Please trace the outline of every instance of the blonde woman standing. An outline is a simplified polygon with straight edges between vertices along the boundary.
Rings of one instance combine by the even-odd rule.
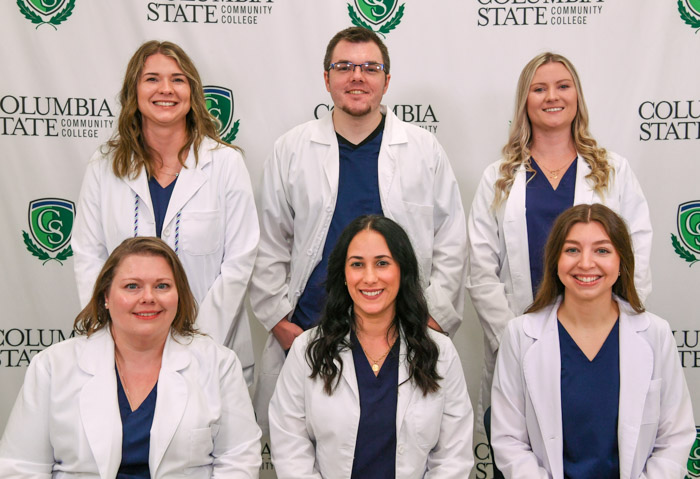
[[[588,114],[578,74],[570,61],[561,55],[547,52],[534,57],[522,70],[517,87],[515,109],[508,141],[502,150],[503,158],[486,168],[475,195],[468,222],[467,288],[483,328],[485,340],[485,361],[480,402],[481,412],[490,405],[490,390],[495,362],[501,336],[509,320],[521,314],[532,302],[538,284],[542,276],[542,257],[547,236],[556,217],[567,208],[579,204],[602,203],[619,213],[627,223],[632,236],[636,268],[635,281],[642,300],[651,292],[650,258],[652,231],[647,203],[636,177],[625,159],[599,146],[588,130]]]

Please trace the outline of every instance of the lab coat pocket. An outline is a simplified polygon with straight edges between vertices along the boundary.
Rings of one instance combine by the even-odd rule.
[[[441,423],[444,406],[444,396],[437,394],[430,394],[408,408],[404,419],[407,424],[410,435],[415,437],[418,446],[425,451],[431,450],[437,443],[439,439]]]
[[[186,467],[196,467],[211,464],[212,460],[214,428],[206,427],[206,428],[192,429],[190,436],[189,461]]]
[[[223,219],[220,210],[211,210],[209,211],[192,211],[182,212],[180,220],[179,233],[179,238],[180,246],[184,252],[193,255],[208,255],[214,253],[222,248],[223,234]]]

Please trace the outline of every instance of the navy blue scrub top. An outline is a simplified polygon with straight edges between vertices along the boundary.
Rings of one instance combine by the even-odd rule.
[[[149,463],[150,433],[154,416],[157,394],[157,383],[146,398],[136,410],[132,412],[117,371],[117,378],[118,400],[122,425],[122,458],[116,479],[150,479]]]
[[[553,189],[546,176],[532,157],[529,162],[537,174],[527,171],[526,198],[526,217],[531,281],[533,298],[542,279],[543,273],[544,250],[547,239],[556,218],[565,210],[572,206],[574,202],[577,163],[575,159],[562,177],[556,190]]]
[[[320,261],[311,274],[295,309],[291,321],[306,331],[317,324],[326,300],[324,284],[326,280],[328,258],[340,235],[347,225],[359,216],[369,214],[383,214],[378,183],[378,158],[382,141],[385,119],[383,115],[382,120],[377,128],[359,145],[354,145],[339,135],[337,135],[339,147],[339,170],[338,191],[335,210],[327,234]]]
[[[352,351],[360,398],[360,415],[351,479],[395,479],[396,449],[396,418],[398,391],[398,372],[400,345],[399,338],[395,341],[378,374],[375,375],[358,339],[353,331],[351,335]]]
[[[153,206],[156,226],[156,236],[160,238],[167,209],[177,180],[177,176],[170,184],[163,188],[158,182],[155,177],[151,177],[148,182],[149,189]]]
[[[561,363],[561,389],[564,477],[568,479],[619,479],[618,426],[619,398],[619,321],[618,319],[594,360],[590,361],[562,325],[558,322]]]

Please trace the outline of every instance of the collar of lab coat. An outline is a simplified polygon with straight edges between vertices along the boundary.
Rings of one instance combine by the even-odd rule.
[[[407,409],[413,395],[416,391],[411,382],[407,381],[409,372],[406,357],[406,346],[402,330],[399,337],[400,342],[398,374],[398,390],[396,420],[396,426],[397,438],[400,433],[401,427]],[[353,354],[351,348],[347,348],[340,351],[340,357],[343,363],[343,369],[342,376],[344,380],[353,392],[359,406],[359,389],[354,364]],[[349,344],[350,340],[350,334],[348,334],[345,339]]]
[[[563,476],[563,441],[561,407],[561,369],[557,313],[562,296],[554,304],[540,314],[528,314],[523,323],[523,332],[535,341],[523,357],[523,370],[527,386],[541,431],[551,469],[555,478]],[[629,477],[633,462],[642,419],[643,408],[653,371],[653,352],[649,344],[638,334],[648,329],[650,322],[648,316],[635,313],[627,302],[614,296],[620,310],[619,325],[620,387],[618,421],[618,443],[621,477]]]
[[[400,120],[384,105],[380,105],[380,112],[386,116],[384,131],[378,159],[378,181],[383,210],[388,216],[402,224],[402,218],[406,213],[403,203],[396,200],[402,195],[395,195],[393,190],[398,158],[398,146],[408,142],[408,135]],[[331,111],[316,122],[309,141],[326,147],[324,153],[318,153],[324,157],[322,162],[327,182],[328,191],[333,192],[333,203],[337,194],[339,175],[339,149]],[[396,189],[400,191],[400,186],[397,181]],[[395,216],[390,216],[392,211]]]
[[[211,150],[224,146],[207,137],[203,139],[200,148],[198,161],[195,163],[194,145],[191,146],[184,165],[179,174],[168,206],[163,224],[168,225],[179,211],[208,179],[206,174],[202,171],[212,160]],[[143,170],[136,178],[124,177],[123,181],[129,186],[140,199],[140,204],[147,208],[152,218],[154,217],[153,209],[147,176]]]
[[[78,360],[78,367],[93,378],[87,380],[80,393],[79,401],[82,424],[101,477],[115,477],[121,462],[122,427],[118,404],[114,355],[114,343],[108,328],[103,328],[88,338],[85,347]],[[158,380],[158,392],[150,438],[149,465],[152,475],[156,472],[166,450],[182,418],[188,398],[188,389],[185,381],[179,372],[187,367],[191,360],[191,355],[183,342],[189,339],[178,337],[177,341],[172,335],[168,335],[163,353],[161,369]]]

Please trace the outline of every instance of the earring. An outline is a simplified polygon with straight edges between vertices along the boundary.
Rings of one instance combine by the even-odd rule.
[[[106,300],[104,304],[105,309],[109,309],[108,306],[108,304]]]
[[[344,283],[347,287],[347,281],[344,281]]]

